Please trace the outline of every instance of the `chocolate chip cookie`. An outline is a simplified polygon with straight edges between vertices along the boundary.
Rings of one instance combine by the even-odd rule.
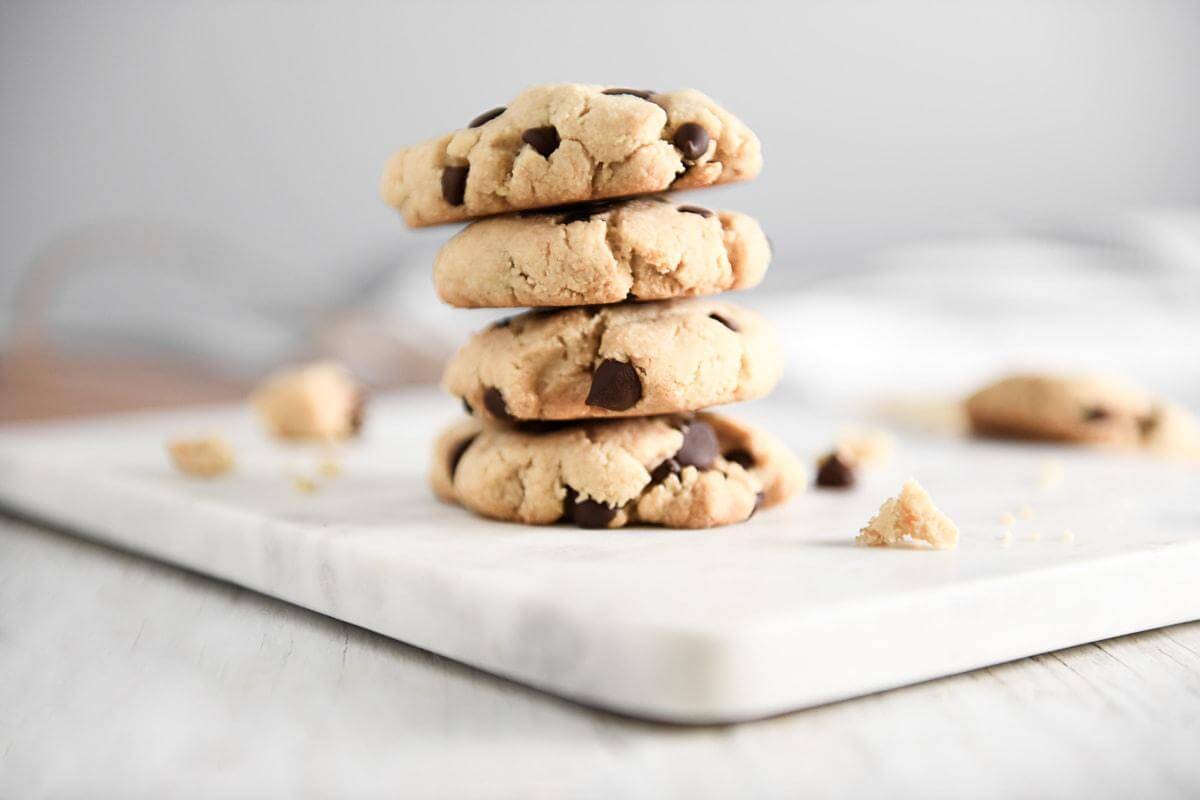
[[[528,312],[502,321],[474,335],[450,362],[443,379],[443,388],[462,399],[469,413],[500,420],[560,420],[670,413],[756,398],[767,394],[780,379],[783,360],[775,333],[759,315],[732,305],[702,298]]]
[[[434,265],[434,280],[441,300],[458,307],[542,307],[616,303],[625,300],[654,300],[712,294],[756,286],[765,274],[771,250],[759,223],[744,214],[675,203],[658,196],[626,201],[605,201],[553,211],[504,216],[475,222],[453,237],[439,252]]]
[[[533,431],[476,419],[465,420],[446,429],[436,443],[430,477],[433,489],[441,499],[460,504],[481,515],[495,519],[533,524],[569,523],[586,528],[615,528],[638,523],[681,528],[703,528],[741,522],[759,509],[783,503],[805,485],[804,467],[784,445],[761,431],[722,416],[701,414],[565,423]]]
[[[966,400],[966,409],[974,433],[987,436],[1131,447],[1142,446],[1161,451],[1185,451],[1196,447],[1200,434],[1191,415],[1180,407],[1159,401],[1140,388],[1112,380],[1085,376],[1017,375],[1003,379],[980,390]]]
[[[659,93],[653,91],[577,84],[550,84],[527,89],[508,104],[479,114],[462,129],[401,150],[388,160],[380,186],[384,200],[399,210],[411,228],[548,206],[706,186],[754,178],[762,168],[760,141],[742,122],[700,92],[687,90]]]

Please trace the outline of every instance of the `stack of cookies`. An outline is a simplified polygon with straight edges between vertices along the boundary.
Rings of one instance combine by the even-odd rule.
[[[430,477],[437,496],[492,518],[538,524],[564,521],[595,528],[639,523],[691,528],[736,523],[793,495],[802,486],[804,470],[784,445],[754,428],[701,409],[764,396],[777,384],[783,359],[773,330],[756,313],[708,297],[761,282],[771,251],[759,224],[745,215],[674,202],[660,193],[754,178],[762,167],[759,141],[745,125],[701,93],[689,90],[664,93],[561,83],[528,89],[507,106],[478,115],[466,128],[400,151],[389,160],[382,183],[382,195],[414,227],[477,219],[449,241],[435,258],[434,277],[440,299],[459,308],[534,308],[476,333],[447,366],[443,386],[460,400],[468,417],[440,435]]]

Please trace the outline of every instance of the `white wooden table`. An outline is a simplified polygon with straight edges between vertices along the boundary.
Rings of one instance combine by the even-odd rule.
[[[241,589],[16,520],[0,518],[0,797],[78,796],[191,797],[691,797],[901,796],[924,797],[1196,797],[1200,787],[1200,622],[1139,634],[756,723],[718,728],[674,728],[590,711],[344,624]]]

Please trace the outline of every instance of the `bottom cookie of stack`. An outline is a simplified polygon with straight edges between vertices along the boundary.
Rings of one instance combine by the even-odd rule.
[[[680,528],[705,528],[745,521],[757,510],[784,502],[806,485],[805,471],[799,460],[777,439],[753,427],[716,414],[704,413],[693,415],[668,415],[611,420],[532,424],[519,428],[471,418],[451,426],[438,437],[429,479],[437,496],[490,518],[532,524],[572,523],[587,528],[616,528],[635,523]]]

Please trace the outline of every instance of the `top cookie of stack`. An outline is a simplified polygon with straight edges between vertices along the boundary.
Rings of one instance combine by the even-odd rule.
[[[528,89],[506,106],[482,113],[462,129],[399,151],[388,160],[381,184],[383,199],[400,211],[409,227],[420,227],[536,208],[706,186],[754,178],[762,168],[760,141],[744,124],[697,90],[681,90],[667,93],[576,84],[551,84]]]

